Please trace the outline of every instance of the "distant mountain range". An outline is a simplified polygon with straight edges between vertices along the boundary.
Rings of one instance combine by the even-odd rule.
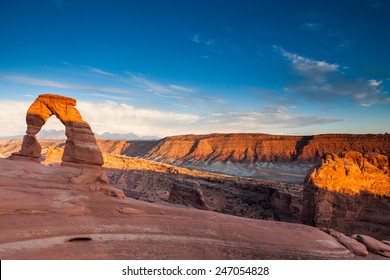
[[[95,137],[107,140],[154,140],[159,139],[159,137],[153,136],[139,136],[133,133],[122,134],[120,133],[114,133],[106,132],[102,134],[99,134],[95,133]],[[58,140],[62,139],[66,139],[65,131],[63,130],[59,130],[51,129],[49,130],[42,130],[37,134],[37,138],[39,139]],[[14,139],[23,139],[23,135],[16,135],[14,136],[10,136],[0,137],[0,141],[8,141]]]
[[[107,140],[155,140],[160,139],[159,137],[155,136],[139,136],[133,133],[129,133],[125,134],[115,133],[106,132],[102,134],[96,134],[95,132],[95,137]]]

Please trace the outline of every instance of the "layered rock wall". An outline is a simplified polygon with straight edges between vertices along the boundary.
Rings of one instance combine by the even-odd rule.
[[[329,134],[310,136],[284,136],[261,134],[211,134],[209,135],[188,135],[167,137],[159,141],[129,141],[127,146],[122,149],[121,154],[132,156],[138,156],[148,159],[161,161],[167,163],[172,163],[179,164],[191,162],[203,162],[207,163],[220,162],[234,162],[247,163],[270,162],[299,162],[320,163],[323,156],[328,153],[340,153],[346,151],[357,151],[363,153],[373,152],[390,155],[390,134]]]
[[[307,224],[322,227],[332,228],[348,234],[361,233],[369,234],[378,238],[390,238],[390,184],[389,159],[387,156],[373,153],[364,154],[357,152],[346,152],[339,155],[335,154],[329,154],[324,157],[321,166],[309,173],[306,179],[303,195],[303,222]]]

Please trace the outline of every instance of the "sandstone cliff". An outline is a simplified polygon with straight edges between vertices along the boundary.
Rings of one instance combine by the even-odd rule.
[[[389,161],[388,156],[372,153],[364,154],[357,152],[346,152],[339,155],[335,154],[329,154],[325,156],[320,167],[307,175],[303,196],[303,222],[320,227],[334,228],[348,234],[359,233],[363,233],[381,238],[390,238],[390,182]]]
[[[167,137],[161,140],[141,141],[107,140],[97,139],[97,144],[102,152],[112,155],[123,155],[142,158],[194,169],[228,174],[232,175],[292,183],[303,183],[307,172],[316,164],[320,163],[323,155],[330,152],[339,153],[344,151],[375,152],[390,156],[390,134],[367,134],[363,135],[341,134],[330,134],[310,136],[282,136],[262,134],[212,134],[210,135],[188,135]],[[10,143],[0,146],[0,153],[6,156],[10,153]],[[40,140],[43,146],[47,144]],[[58,146],[64,146],[60,142]]]
[[[192,162],[206,163],[219,162],[251,163],[262,162],[293,162],[320,163],[323,156],[328,153],[340,153],[346,151],[357,151],[363,153],[373,152],[382,154],[390,155],[390,134],[328,134],[309,136],[285,136],[261,134],[221,134],[170,136],[160,140],[148,140],[134,141],[97,139],[97,143],[101,151],[112,155],[124,155],[177,164]],[[0,144],[0,149],[6,144]]]
[[[390,134],[329,134],[310,136],[284,136],[261,134],[212,134],[210,135],[188,135],[168,137],[156,142],[156,145],[142,156],[146,158],[161,161],[172,163],[179,163],[195,161],[208,162],[222,161],[239,162],[289,162],[293,161],[314,162],[319,162],[323,155],[327,153],[339,153],[344,151],[375,152],[385,154],[390,154]],[[127,151],[126,154],[132,156],[131,152]]]

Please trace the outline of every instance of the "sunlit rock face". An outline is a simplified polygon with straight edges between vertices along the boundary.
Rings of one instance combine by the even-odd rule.
[[[178,164],[182,163],[195,162],[211,163],[216,162],[250,163],[269,162],[292,162],[296,163],[301,162],[319,163],[324,155],[328,153],[340,153],[344,151],[356,151],[364,153],[375,152],[382,154],[390,154],[390,134],[328,134],[309,136],[290,136],[244,133],[238,134],[183,135],[167,137],[159,141],[141,156],[149,159]],[[133,149],[124,153],[133,157]]]
[[[27,112],[26,120],[27,126],[26,134],[23,139],[22,147],[19,153],[13,154],[16,156],[21,156],[38,160],[41,156],[41,147],[36,138],[36,134],[40,131],[42,127],[46,122],[48,118],[54,115],[63,123],[66,129],[65,133],[67,137],[65,145],[64,153],[62,157],[62,162],[67,163],[85,164],[103,166],[103,158],[91,128],[88,123],[83,120],[79,112],[76,108],[76,100],[71,98],[52,94],[43,94],[38,97],[30,107]]]
[[[379,237],[390,237],[390,182],[389,161],[388,156],[374,153],[363,154],[358,152],[346,152],[339,155],[335,154],[329,154],[324,157],[321,166],[309,173],[305,181],[303,205],[303,221],[307,224],[323,227],[334,228],[338,230],[352,234],[357,232],[364,233]]]

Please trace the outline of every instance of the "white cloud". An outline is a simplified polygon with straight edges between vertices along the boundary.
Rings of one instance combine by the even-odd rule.
[[[380,85],[383,81],[378,81],[374,79],[370,80],[368,80],[370,86],[376,87]]]
[[[282,54],[287,60],[291,62],[291,66],[294,74],[300,77],[299,79],[292,79],[285,88],[285,93],[293,94],[306,100],[324,103],[331,103],[335,104],[346,101],[356,103],[362,106],[371,106],[380,103],[387,103],[388,92],[384,91],[380,86],[383,81],[371,80],[367,80],[363,78],[346,76],[344,72],[346,69],[335,63],[329,63],[325,61],[320,61],[301,56],[297,54],[289,52],[278,46],[274,46],[274,49]]]
[[[100,102],[92,102],[78,101],[76,107],[80,112],[82,116],[91,126],[94,132],[100,133],[109,132],[127,133],[131,132],[140,135],[151,135],[162,136],[175,134],[179,131],[185,131],[185,128],[201,119],[198,115],[192,114],[184,114],[167,111],[144,108],[140,108],[110,101]],[[4,136],[23,135],[26,130],[25,115],[32,102],[12,100],[3,100],[0,103],[0,124],[1,130],[0,137]],[[53,129],[60,130],[65,128],[53,115],[47,122],[42,129]]]
[[[302,24],[302,29],[304,29],[312,31],[319,31],[323,28],[324,24],[325,23],[311,22],[307,22]]]
[[[132,94],[131,90],[123,88],[115,88],[94,86],[84,85],[71,84],[58,82],[51,80],[38,79],[30,77],[23,76],[9,75],[0,75],[0,79],[1,78],[14,82],[27,84],[40,86],[44,86],[65,89],[69,89],[87,91],[95,91],[107,93],[128,94]]]
[[[326,118],[315,116],[295,114],[291,113],[286,108],[281,106],[267,107],[254,111],[219,113],[212,113],[202,116],[196,114],[180,113],[169,111],[146,108],[142,108],[110,101],[98,102],[93,102],[79,101],[76,108],[79,110],[82,116],[91,126],[94,132],[101,134],[105,132],[122,133],[134,133],[138,135],[151,135],[163,137],[163,136],[193,133],[199,134],[201,133],[228,132],[252,132],[273,133],[273,129],[303,127],[311,125],[319,125],[332,123],[342,121],[342,119]],[[23,135],[26,130],[25,115],[32,102],[9,100],[3,100],[0,104],[0,126],[2,127],[0,136]],[[63,129],[63,125],[54,117],[51,117],[42,129],[54,129],[59,130]]]
[[[187,94],[195,92],[195,89],[188,87],[183,86],[174,84],[163,84],[155,82],[140,75],[136,75],[132,73],[128,72],[131,77],[132,81],[138,86],[142,88],[143,90],[157,94],[159,96],[171,98],[181,99]]]
[[[74,66],[72,64],[66,61],[61,61],[61,65],[62,64],[66,66],[70,66],[68,67]]]
[[[171,84],[168,86],[174,90],[186,92],[193,93],[194,91],[194,89],[187,87],[177,85]]]
[[[107,101],[98,103],[96,102],[89,102],[81,101],[76,105],[85,120],[88,121],[93,128],[94,132],[101,133],[108,131],[110,132],[127,133],[131,132],[140,135],[151,135],[162,136],[174,133],[179,128],[183,128],[198,121],[200,116],[193,114],[185,114],[153,109],[135,107],[130,105]]]
[[[232,112],[224,114],[218,114],[210,115],[206,121],[208,124],[217,124],[225,130],[238,132],[253,131],[260,132],[268,129],[285,128],[305,127],[305,126],[326,124],[343,121],[344,119],[326,118],[315,116],[303,115],[290,113],[287,108],[280,106],[269,106],[256,111],[236,112]]]
[[[129,98],[116,96],[112,95],[100,94],[90,94],[90,96],[100,97],[108,99],[121,100],[129,100]]]
[[[6,136],[21,135],[25,133],[26,129],[26,123],[25,121],[26,117],[26,113],[31,103],[25,101],[7,100],[1,100],[0,105],[0,125],[1,129],[0,132],[0,136]]]
[[[323,61],[319,61],[307,58],[294,53],[289,52],[279,47],[274,47],[279,50],[284,57],[291,61],[293,68],[302,75],[310,77],[320,74],[324,74],[336,71],[340,68],[338,64],[333,64]]]
[[[206,46],[210,48],[214,47],[216,45],[217,41],[216,39],[207,39],[202,36],[198,33],[188,37],[193,42],[197,44],[201,44]]]
[[[98,68],[91,67],[87,67],[91,72],[111,77],[118,77],[118,75],[113,73],[108,72]]]
[[[172,92],[172,90],[169,86],[165,86],[152,81],[147,79],[140,76],[132,75],[132,80],[138,85],[139,85],[145,90],[149,92],[160,93],[168,93]]]

